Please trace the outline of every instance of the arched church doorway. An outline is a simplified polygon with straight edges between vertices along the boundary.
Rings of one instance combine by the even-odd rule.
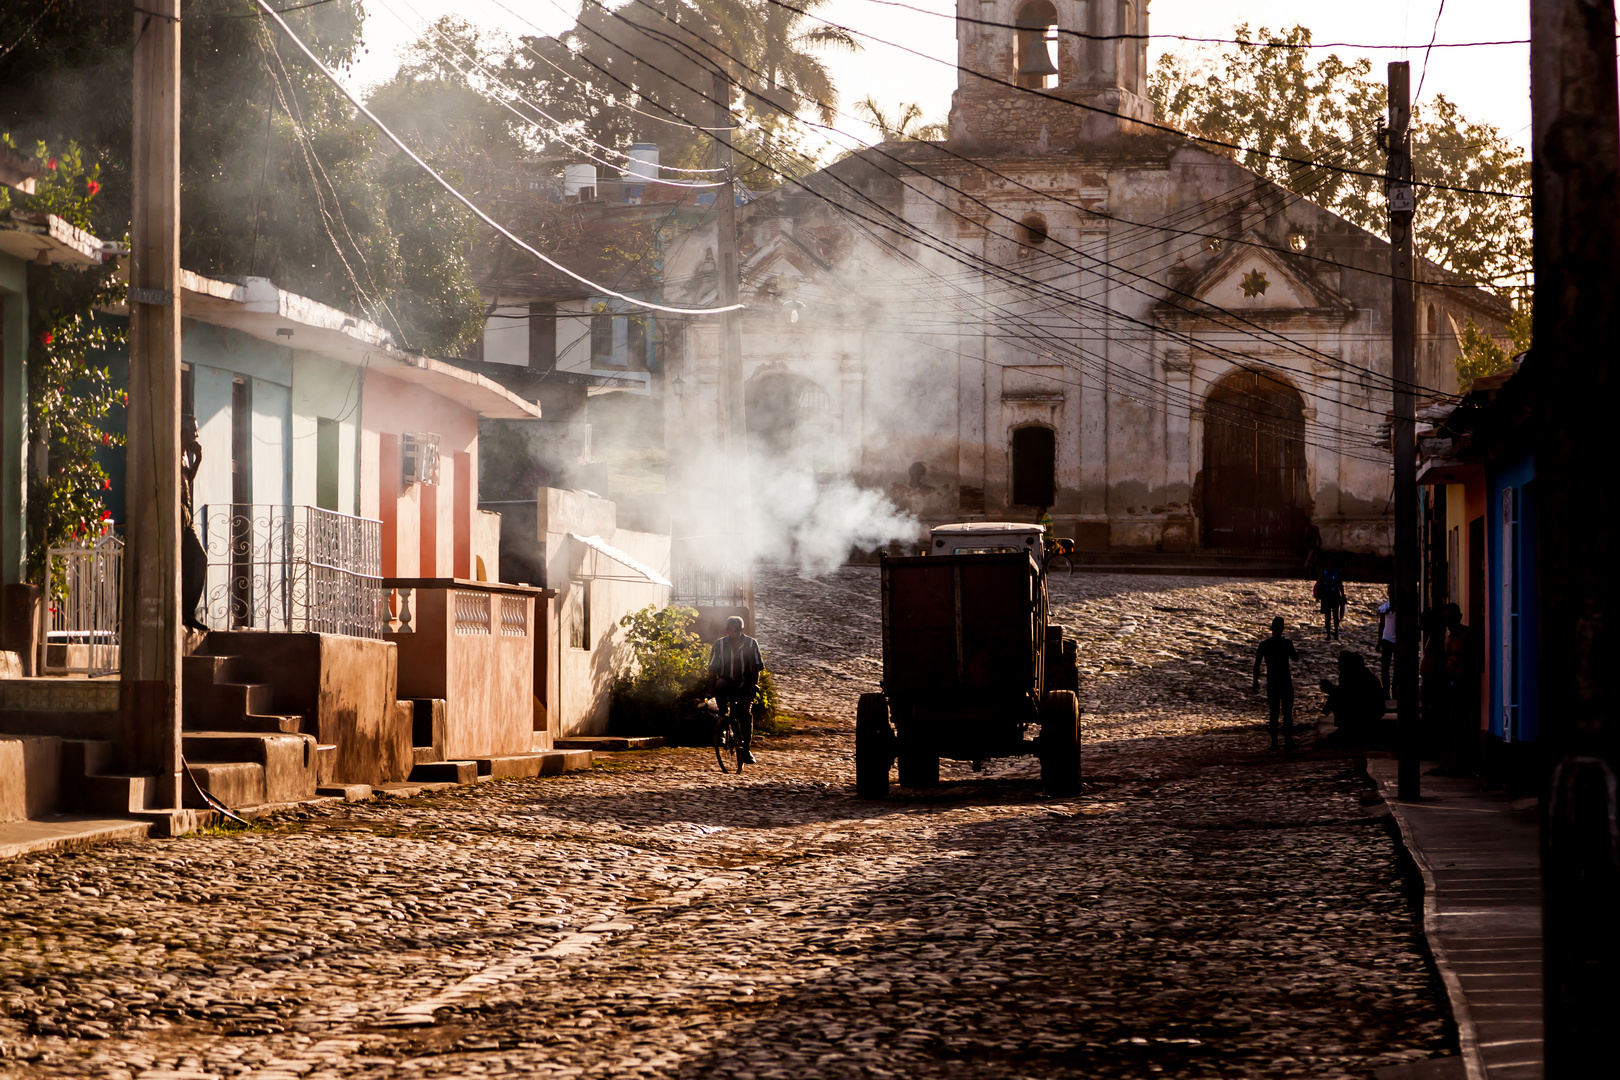
[[[1225,376],[1209,393],[1204,416],[1203,507],[1203,540],[1205,548],[1298,550],[1303,544],[1309,523],[1309,497],[1304,446],[1303,402],[1298,392],[1275,378],[1243,369]]]
[[[830,396],[814,381],[792,373],[778,371],[762,373],[749,380],[745,388],[745,407],[750,457],[757,461],[814,474],[830,469],[833,465],[834,423]]]

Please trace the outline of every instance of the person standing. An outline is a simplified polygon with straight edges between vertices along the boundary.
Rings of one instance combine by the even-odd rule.
[[[1442,761],[1430,774],[1446,776],[1470,776],[1474,774],[1474,759],[1479,729],[1479,721],[1477,700],[1479,659],[1472,629],[1462,622],[1461,606],[1449,602],[1444,608],[1446,623],[1443,658],[1446,689],[1447,733]]]
[[[1293,734],[1294,692],[1290,663],[1300,658],[1292,642],[1283,636],[1284,621],[1280,616],[1273,619],[1271,626],[1271,635],[1258,646],[1254,667],[1252,692],[1259,693],[1261,666],[1265,667],[1270,739],[1270,751],[1278,751],[1278,726],[1280,713],[1283,728],[1284,746],[1289,752],[1295,749]]]
[[[1392,697],[1391,669],[1396,649],[1396,633],[1395,588],[1391,585],[1385,602],[1381,603],[1377,609],[1380,619],[1380,635],[1378,645],[1381,673],[1381,683],[1386,699]]]
[[[709,675],[712,694],[722,715],[735,718],[741,731],[743,742],[740,761],[744,764],[752,764],[751,741],[753,724],[751,708],[757,694],[759,676],[763,669],[763,661],[757,640],[743,633],[744,624],[740,617],[732,616],[726,620],[725,635],[714,642],[709,663]]]
[[[207,555],[195,532],[194,511],[194,486],[202,455],[195,415],[187,414],[181,417],[181,487],[180,491],[181,515],[181,605],[183,622],[186,629],[205,632],[210,628],[197,617],[197,608],[205,590],[207,571]]]
[[[1315,586],[1314,595],[1319,602],[1324,621],[1325,640],[1338,640],[1346,605],[1346,597],[1341,573],[1337,566],[1330,564],[1324,568]]]

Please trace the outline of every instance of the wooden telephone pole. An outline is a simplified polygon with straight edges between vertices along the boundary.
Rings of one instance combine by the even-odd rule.
[[[1420,766],[1418,750],[1418,580],[1420,557],[1418,538],[1414,407],[1416,314],[1412,225],[1415,210],[1410,143],[1409,63],[1396,61],[1388,66],[1388,120],[1387,175],[1392,281],[1392,331],[1394,514],[1396,645],[1394,685],[1397,707],[1398,794],[1401,799],[1420,799]]]
[[[180,0],[136,0],[134,18],[131,260],[128,292],[130,360],[126,466],[126,542],[123,565],[120,641],[121,704],[127,772],[157,777],[148,805],[155,809],[179,808],[181,775],[179,470],[180,300],[179,227]]]
[[[752,616],[753,596],[748,442],[741,334],[741,310],[723,312],[720,316],[720,373],[719,396],[724,451],[730,475],[726,526],[740,560],[739,579],[746,607]],[[738,252],[732,145],[733,119],[729,109],[732,83],[718,67],[714,74],[716,168],[723,185],[716,189],[718,307],[738,304],[740,271]]]
[[[1538,723],[1550,776],[1542,807],[1542,866],[1544,897],[1545,1075],[1550,1080],[1616,1075],[1615,1018],[1620,1015],[1620,855],[1615,780],[1620,769],[1620,724],[1610,683],[1617,666],[1616,555],[1610,542],[1616,510],[1613,438],[1614,354],[1620,335],[1620,147],[1614,0],[1530,0],[1534,262],[1534,335],[1532,355],[1521,375],[1533,378],[1540,646]]]

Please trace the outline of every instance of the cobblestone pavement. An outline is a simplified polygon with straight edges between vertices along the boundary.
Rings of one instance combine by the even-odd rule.
[[[1300,584],[1082,575],[1054,583],[1055,615],[1082,639],[1086,792],[1071,801],[1041,797],[1032,760],[946,770],[944,788],[868,804],[851,794],[854,696],[875,683],[875,570],[851,567],[818,582],[762,572],[761,635],[787,701],[806,715],[792,736],[762,740],[759,766],[738,777],[719,775],[710,752],[681,748],[614,756],[587,773],[291,812],[252,829],[0,863],[0,1075],[177,1078],[457,1077],[510,1074],[711,1078],[1367,1076],[1375,1067],[1449,1053],[1442,993],[1428,969],[1394,849],[1351,758],[1310,747],[1286,759],[1267,753],[1248,684],[1250,649],[1275,611],[1304,622],[1310,603]],[[1371,590],[1355,590],[1347,645],[1368,647]],[[1300,635],[1309,685],[1333,651]]]

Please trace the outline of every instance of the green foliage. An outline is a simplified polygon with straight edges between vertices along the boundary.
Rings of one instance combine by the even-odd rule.
[[[1279,33],[1242,24],[1235,29],[1237,39],[1278,42],[1299,48],[1230,48],[1216,56],[1194,60],[1172,52],[1163,56],[1150,78],[1149,93],[1166,120],[1198,135],[1259,150],[1235,155],[1243,165],[1381,237],[1387,234],[1386,207],[1380,178],[1385,162],[1376,131],[1386,112],[1386,85],[1372,78],[1369,60],[1346,61],[1333,54],[1313,60],[1307,48],[1312,33],[1301,25]],[[1419,188],[1416,238],[1419,254],[1483,285],[1522,285],[1531,266],[1529,200]],[[1529,194],[1529,166],[1522,151],[1491,125],[1469,121],[1448,98],[1435,94],[1414,105],[1412,137],[1415,177],[1463,187]],[[1279,160],[1268,155],[1318,161],[1375,174],[1362,176]]]
[[[777,123],[807,113],[831,124],[836,117],[837,89],[819,53],[827,49],[857,50],[856,39],[792,8],[816,9],[827,0],[812,0],[787,7],[764,0],[640,0],[634,4],[611,5],[585,0],[574,28],[554,37],[525,37],[510,58],[509,76],[564,126],[602,144],[622,148],[636,142],[658,142],[664,163],[700,168],[713,162],[713,141],[685,124],[711,125],[715,114],[714,81],[717,70],[736,88],[729,107],[744,120],[737,139],[740,149],[752,128],[763,144],[781,143],[789,132]],[[756,176],[744,181],[757,189],[771,185]],[[552,150],[561,148],[557,139],[548,137]]]
[[[94,359],[124,341],[124,330],[93,309],[122,302],[123,285],[113,279],[110,266],[100,269],[33,268],[29,275],[30,310],[28,380],[30,467],[28,471],[29,577],[43,584],[47,573],[47,549],[95,537],[108,517],[100,496],[112,483],[96,457],[101,448],[122,443],[122,437],[105,430],[107,414],[127,400],[116,391],[108,366]],[[90,227],[101,188],[99,166],[86,163],[82,149],[74,142],[55,155],[41,142],[34,153],[43,166],[33,195],[10,194],[0,188],[0,207],[54,214],[81,228]],[[13,151],[16,145],[8,133],[0,141]]]
[[[611,707],[615,729],[642,731],[661,729],[680,704],[696,704],[707,687],[708,646],[691,630],[698,613],[691,608],[672,606],[661,609],[651,605],[621,618],[620,623],[632,653],[632,662],[614,675]]]
[[[672,605],[661,609],[651,605],[620,618],[634,661],[615,675],[612,691],[612,708],[615,725],[620,730],[649,731],[667,726],[668,717],[680,707],[698,705],[708,693],[708,661],[711,647],[692,630],[698,614],[694,609]],[[764,706],[762,730],[770,730],[778,709],[778,695],[769,672],[761,672],[755,700],[755,711]]]
[[[477,338],[482,316],[466,259],[474,230],[470,214],[429,180],[395,164],[343,96],[243,0],[187,0],[181,55],[181,264],[204,275],[262,275],[291,291],[361,314],[392,331],[402,344],[438,353],[463,353]],[[124,237],[130,224],[131,46],[135,23],[127,5],[16,0],[0,6],[0,41],[16,44],[0,69],[0,127],[21,139],[79,143],[104,172],[105,196],[92,208],[91,231],[105,237]],[[329,65],[341,71],[358,54],[364,11],[359,0],[331,0],[284,14],[291,28]]]
[[[868,95],[854,105],[854,111],[863,117],[877,129],[883,141],[939,141],[946,137],[946,125],[942,122],[924,123],[922,106],[914,102],[899,103],[892,114],[886,112],[873,96]]]
[[[1525,304],[1517,309],[1508,327],[1510,337],[1509,348],[1505,349],[1496,341],[1479,328],[1470,316],[1463,330],[1461,348],[1454,362],[1461,392],[1468,393],[1477,379],[1498,373],[1510,367],[1515,357],[1530,349],[1532,337],[1532,317],[1530,308]]]

